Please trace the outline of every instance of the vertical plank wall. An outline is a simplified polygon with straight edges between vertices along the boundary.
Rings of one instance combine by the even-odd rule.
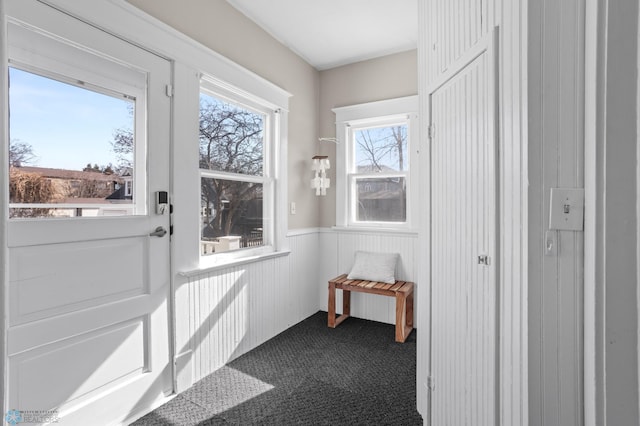
[[[498,102],[499,166],[499,264],[498,281],[499,325],[498,386],[499,390],[498,423],[505,425],[524,425],[528,424],[527,349],[527,324],[528,310],[526,289],[528,276],[527,243],[528,202],[527,197],[527,111],[526,96],[527,58],[526,54],[527,2],[520,0],[427,0],[419,15],[419,48],[423,69],[419,69],[421,114],[429,114],[428,98],[435,82],[486,33],[498,26],[499,36]],[[428,357],[424,355],[418,358],[418,376],[424,379],[428,376]],[[420,281],[427,282],[430,274],[428,264],[421,269]],[[428,331],[423,328],[419,331],[419,338],[429,338]],[[426,292],[419,297],[422,304],[429,300]],[[426,129],[421,129],[423,141],[426,145]],[[429,169],[429,159],[421,167]],[[429,220],[427,211],[421,220]],[[419,259],[424,265],[428,259]],[[431,210],[438,208],[432,204]]]
[[[396,271],[396,279],[415,282],[416,300],[419,293],[420,283],[417,282],[418,238],[416,233],[376,232],[329,230],[320,233],[320,256],[322,260],[322,266],[319,271],[320,280],[322,284],[318,288],[319,309],[326,311],[328,302],[327,297],[327,281],[336,276],[343,273],[348,273],[353,263],[354,256],[356,251],[364,251],[398,253],[400,259]],[[354,293],[351,297],[351,316],[395,325],[395,299],[368,294]],[[342,301],[342,292],[338,290],[336,301],[337,311],[341,313]],[[413,312],[419,310],[417,301]]]
[[[306,233],[298,233],[287,238],[291,252],[288,256],[276,257],[189,277],[187,285],[189,312],[176,313],[189,315],[189,340],[186,348],[178,348],[178,354],[190,350],[193,382],[197,381],[218,369],[231,360],[243,354],[318,311],[318,284],[317,273],[318,235],[316,230]]]
[[[530,231],[529,250],[530,279],[529,284],[529,343],[530,347],[529,370],[529,422],[530,426],[557,425],[583,425],[583,337],[583,232],[567,231],[554,231],[557,241],[557,250],[554,256],[545,256],[545,233],[549,228],[549,188],[579,188],[584,186],[584,92],[585,0],[545,0],[529,3],[529,92],[536,95],[529,97],[530,136],[529,155],[530,204],[529,227]]]
[[[432,412],[431,419],[434,424],[492,426],[496,424],[496,327],[495,222],[495,139],[493,122],[495,101],[492,95],[495,80],[493,62],[493,43],[489,42],[489,48],[461,69],[431,95],[431,107],[432,123],[438,131],[431,140],[432,194],[432,205],[437,206],[431,213],[432,258],[431,291],[432,302],[431,357],[431,375],[436,384],[431,401]],[[487,265],[480,264],[477,260],[479,254],[488,255],[492,261]]]
[[[236,358],[320,310],[327,311],[327,280],[351,269],[355,250],[399,253],[401,260],[397,269],[397,279],[416,281],[417,234],[353,232],[314,229],[294,232],[289,235],[288,242],[291,254],[190,276],[184,285],[186,306],[178,306],[176,316],[188,315],[188,325],[184,332],[190,337],[179,336],[177,340],[188,342],[177,349],[177,354],[190,352],[191,376],[194,383]],[[395,324],[395,298],[355,293],[352,297],[352,316],[391,324]],[[343,301],[338,291],[338,305]],[[420,286],[416,282],[416,296]]]

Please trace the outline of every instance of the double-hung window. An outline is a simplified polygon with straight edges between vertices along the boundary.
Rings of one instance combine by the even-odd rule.
[[[276,113],[271,109],[251,99],[229,92],[203,80],[200,95],[199,136],[199,162],[201,191],[200,230],[200,254],[204,256],[225,254],[236,257],[241,249],[244,256],[248,250],[256,250],[273,245],[274,188],[273,169],[273,127]]]
[[[414,209],[418,206],[415,198],[417,151],[416,123],[417,97],[410,97],[333,109],[337,118],[337,134],[340,141],[337,156],[337,226],[360,228],[367,227],[398,229],[408,229],[415,214]]]

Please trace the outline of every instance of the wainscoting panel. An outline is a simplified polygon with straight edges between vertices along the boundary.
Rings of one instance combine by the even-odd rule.
[[[364,231],[360,232],[336,230],[332,232],[324,232],[320,234],[323,266],[320,274],[324,284],[320,296],[320,305],[322,310],[327,310],[328,299],[327,286],[327,280],[342,273],[348,273],[352,267],[355,253],[360,250],[365,251],[398,253],[400,258],[396,271],[396,278],[409,281],[416,281],[417,273],[418,241],[417,234]],[[351,315],[360,318],[395,324],[395,299],[368,294],[354,293],[351,298]],[[337,311],[341,313],[342,291],[337,291]],[[416,283],[416,294],[419,290],[419,283]]]
[[[245,353],[318,311],[317,294],[318,278],[318,230],[293,234],[287,239],[292,252],[287,256],[276,257],[204,273],[196,276],[190,275],[186,284],[188,288],[188,306],[176,306],[176,314],[189,316],[189,339],[186,348],[178,348],[179,353],[191,350],[192,381],[197,381],[218,369],[231,360]]]
[[[338,274],[348,272],[352,266],[355,250],[400,253],[400,260],[397,270],[397,279],[416,281],[418,239],[416,234],[379,232],[361,232],[311,229],[292,232],[287,238],[290,254],[194,275],[189,273],[185,283],[187,297],[176,299],[176,317],[184,319],[185,326],[177,329],[178,354],[190,353],[191,384],[198,381],[235,358],[256,347],[319,310],[327,310],[327,281]],[[360,294],[353,294],[351,314],[355,317],[395,324],[395,300],[388,297]],[[341,294],[338,294],[338,304],[342,302]]]

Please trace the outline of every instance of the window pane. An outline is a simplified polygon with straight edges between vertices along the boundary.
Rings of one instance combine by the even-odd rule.
[[[356,211],[356,221],[362,221],[389,222],[406,222],[406,185],[405,178],[401,177],[394,177],[392,178],[356,179],[357,206]]]
[[[111,96],[10,67],[9,71],[10,85],[9,92],[10,126],[9,161],[10,217],[62,217],[133,214],[133,194],[125,191],[133,184],[133,131],[134,101],[128,98]]]
[[[408,170],[407,140],[407,125],[396,125],[398,126],[379,127],[363,129],[354,131],[355,147],[356,173],[378,172],[401,171]]]
[[[231,104],[205,94],[200,94],[200,113],[199,128],[200,148],[200,168],[204,169],[257,176],[263,174],[264,142],[264,115],[253,112]]]
[[[263,246],[263,185],[261,184],[210,178],[201,178],[201,254],[209,254],[250,247]]]

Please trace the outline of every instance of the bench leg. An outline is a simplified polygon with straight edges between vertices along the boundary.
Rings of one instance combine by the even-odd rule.
[[[342,314],[336,318],[336,294],[335,296],[336,291],[335,282],[329,282],[328,309],[328,327],[333,328],[337,326],[350,316],[350,299],[351,291],[343,291],[343,307]]]
[[[336,324],[335,323],[335,298],[336,298],[335,294],[336,290],[335,287],[335,283],[329,281],[328,300],[328,327],[335,328]]]
[[[414,301],[413,288],[409,293],[402,292],[396,292],[396,332],[395,341],[397,342],[404,343],[411,332],[413,328],[413,307]]]

